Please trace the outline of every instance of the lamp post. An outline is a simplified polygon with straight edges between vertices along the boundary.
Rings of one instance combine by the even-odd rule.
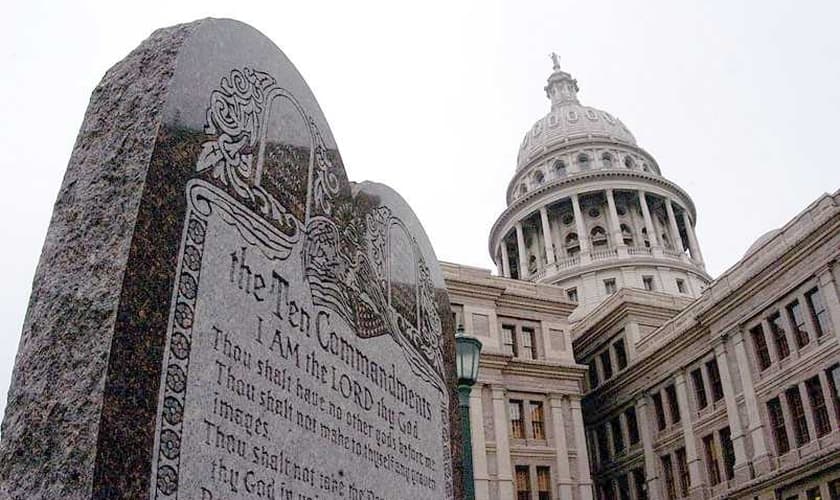
[[[464,494],[465,500],[475,500],[471,437],[469,408],[471,388],[477,379],[479,366],[479,358],[482,345],[478,339],[466,335],[462,325],[459,325],[456,335],[456,371],[458,380],[459,407],[461,412],[462,422],[463,456],[462,464],[463,468]]]

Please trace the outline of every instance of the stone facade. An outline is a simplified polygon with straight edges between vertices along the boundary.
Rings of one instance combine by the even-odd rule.
[[[609,114],[577,103],[577,82],[556,65],[546,88],[553,110],[527,133],[508,193],[508,206],[491,230],[490,247],[500,278],[484,270],[443,263],[444,276],[458,323],[484,343],[478,384],[473,388],[471,414],[477,499],[552,498],[623,500],[686,498],[838,499],[840,490],[840,191],[822,196],[784,226],[761,237],[739,262],[712,282],[706,271],[693,227],[697,212],[687,194],[664,177],[652,156],[637,146],[628,128]]]

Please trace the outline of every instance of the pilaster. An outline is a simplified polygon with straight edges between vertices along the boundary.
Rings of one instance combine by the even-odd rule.
[[[681,369],[675,374],[675,383],[681,423],[690,478],[690,488],[689,497],[698,499],[701,495],[703,479],[702,472],[702,464],[697,453],[695,434],[691,420],[691,413],[689,407],[689,400],[686,385],[686,379]]]
[[[588,454],[586,444],[585,430],[583,422],[580,398],[577,395],[570,397],[570,404],[572,423],[574,430],[577,459],[579,498],[581,500],[593,500],[593,487],[590,474]],[[502,497],[500,498],[511,498],[513,497]]]
[[[562,410],[562,397],[558,394],[551,394],[549,401],[552,417],[554,443],[556,452],[557,478],[557,486],[558,498],[565,499],[572,499],[572,494],[573,483],[571,479],[570,467],[566,437],[566,425]]]
[[[513,498],[514,492],[509,440],[508,430],[509,426],[506,409],[506,396],[504,388],[501,386],[492,385],[493,410],[494,426],[496,445],[497,477],[499,498]]]
[[[744,345],[743,334],[738,330],[733,334],[731,339],[734,349],[741,379],[741,383],[747,415],[747,424],[753,451],[753,455],[751,459],[754,475],[759,476],[769,472],[771,466],[769,454],[767,448],[765,434],[760,416],[758,403],[751,374],[748,363],[746,349]],[[733,445],[734,443],[734,429],[733,431]],[[736,469],[736,478],[738,478],[738,473]],[[737,469],[737,455],[736,457],[736,467]]]
[[[472,388],[470,395],[470,422],[472,441],[474,482],[475,486],[475,496],[476,500],[489,500],[489,479],[487,461],[482,396],[482,384],[475,384]]]
[[[636,409],[643,447],[644,453],[645,476],[647,484],[648,495],[650,499],[658,499],[662,498],[660,491],[660,483],[658,475],[658,469],[656,465],[656,455],[654,454],[653,439],[654,434],[649,413],[650,411],[649,404],[647,396],[643,395],[639,399],[636,404]]]

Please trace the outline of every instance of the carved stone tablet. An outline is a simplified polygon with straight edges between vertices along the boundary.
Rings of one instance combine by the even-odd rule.
[[[453,499],[454,431],[452,315],[435,255],[414,213],[396,193],[383,185],[349,183],[328,125],[305,82],[281,52],[256,30],[235,21],[206,20],[159,31],[108,73],[94,93],[56,207],[34,286],[3,426],[0,475],[5,492],[14,497],[197,499]]]

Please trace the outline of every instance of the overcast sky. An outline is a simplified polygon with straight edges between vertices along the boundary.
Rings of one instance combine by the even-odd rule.
[[[490,268],[486,236],[504,205],[504,195],[523,134],[550,109],[542,89],[551,70],[549,52],[559,52],[563,68],[579,80],[581,102],[616,114],[658,161],[665,176],[681,185],[694,199],[698,214],[698,237],[712,277],[734,264],[755,238],[790,219],[821,194],[840,188],[837,144],[840,109],[840,2],[625,1],[478,2],[341,2],[145,1],[135,2],[11,2],[4,10],[4,28],[0,32],[2,119],[0,123],[0,164],[6,180],[0,184],[2,231],[2,298],[0,302],[0,411],[5,399],[32,281],[52,209],[91,92],[105,72],[157,28],[208,16],[235,18],[255,26],[275,42],[296,65],[316,95],[336,138],[350,179],[386,182],[406,197],[424,225],[440,259]]]

